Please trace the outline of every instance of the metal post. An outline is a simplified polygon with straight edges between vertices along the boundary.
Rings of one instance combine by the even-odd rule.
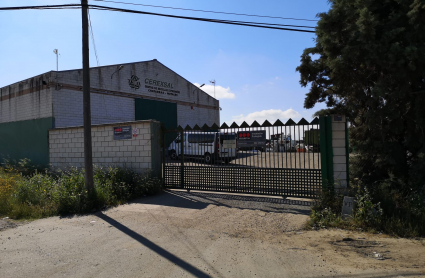
[[[181,162],[181,188],[184,188],[184,138],[184,131],[181,131],[180,136],[181,140],[180,141],[180,150],[181,158],[180,156]]]
[[[55,78],[56,82],[55,89],[58,90],[58,49],[54,49],[53,51],[56,55],[57,68],[56,72],[56,76]]]
[[[165,133],[165,128],[162,124],[162,130],[161,128],[162,134],[163,147],[162,154],[162,186],[164,190],[165,188],[165,182],[166,176],[165,172],[166,160],[166,154]]]
[[[85,184],[87,189],[91,194],[94,190],[93,175],[92,150],[91,129],[91,118],[90,95],[90,84],[89,61],[89,46],[88,13],[88,0],[81,0],[82,8],[82,43],[83,65],[83,106],[84,140],[84,153],[85,175]]]

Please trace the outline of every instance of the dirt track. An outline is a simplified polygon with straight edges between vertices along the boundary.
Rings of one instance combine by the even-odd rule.
[[[425,244],[420,241],[336,230],[304,231],[302,227],[308,218],[309,208],[305,206],[287,205],[285,200],[260,197],[246,197],[192,192],[190,193],[174,191],[157,196],[142,199],[137,202],[87,216],[64,218],[55,217],[39,220],[15,227],[0,231],[0,277],[211,277],[392,277],[425,277]]]

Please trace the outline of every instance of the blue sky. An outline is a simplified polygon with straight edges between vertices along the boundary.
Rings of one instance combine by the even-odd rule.
[[[300,62],[300,57],[304,49],[314,45],[314,34],[245,27],[142,15],[93,10],[90,13],[100,66],[149,60],[155,58],[190,81],[197,84],[208,84],[202,88],[213,95],[213,88],[208,81],[216,79],[216,94],[220,101],[222,122],[243,121],[251,122],[256,118],[261,124],[266,118],[273,122],[278,118],[285,121],[290,117],[297,120],[303,117],[310,121],[314,112],[325,107],[317,104],[314,109],[304,110],[303,104],[308,88],[302,88],[299,83],[299,73],[295,71]],[[0,11],[0,87],[55,69],[56,61],[53,49],[58,48],[60,53],[59,70],[81,68],[81,10],[29,10],[27,11]],[[223,0],[207,1],[173,0],[121,0],[125,2],[240,13],[311,19],[317,19],[315,14],[328,11],[329,5],[327,0],[303,0],[299,1],[279,0],[260,1],[256,0]],[[183,15],[187,16],[314,26],[315,22],[270,19],[172,10],[89,1],[90,4],[112,6],[153,12]],[[33,5],[79,3],[74,0],[42,0],[32,1],[0,0],[0,6]],[[92,44],[90,50],[90,66],[97,66]]]

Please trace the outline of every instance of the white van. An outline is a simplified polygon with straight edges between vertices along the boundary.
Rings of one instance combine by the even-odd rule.
[[[204,132],[184,132],[184,157],[203,157],[206,163],[211,163],[215,160],[219,160],[223,161],[227,164],[232,160],[236,159],[237,155],[236,137],[236,133]],[[178,159],[181,153],[180,149],[181,147],[181,140],[180,136],[171,143],[168,149],[169,156],[173,159]]]

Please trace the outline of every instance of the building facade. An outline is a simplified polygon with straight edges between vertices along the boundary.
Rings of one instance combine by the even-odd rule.
[[[93,125],[143,120],[157,120],[169,128],[180,126],[211,125],[215,123],[219,125],[220,121],[218,101],[155,59],[150,61],[90,68],[91,113]],[[0,88],[0,158],[15,159],[28,158],[37,164],[49,164],[48,139],[48,130],[54,128],[74,127],[83,125],[82,69],[77,70],[51,71],[29,79]]]

